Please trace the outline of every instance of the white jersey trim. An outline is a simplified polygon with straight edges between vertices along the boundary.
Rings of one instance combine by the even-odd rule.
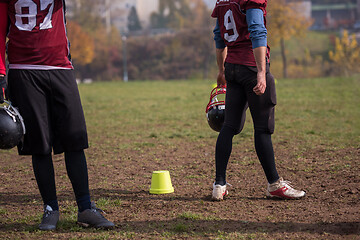
[[[9,64],[9,69],[21,69],[38,70],[52,70],[59,69],[68,70],[72,70],[73,68],[58,67],[54,66],[42,65],[36,65],[18,64]]]

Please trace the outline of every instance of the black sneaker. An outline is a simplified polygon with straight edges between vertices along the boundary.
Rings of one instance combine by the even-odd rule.
[[[56,228],[57,223],[59,220],[59,211],[55,211],[48,205],[44,205],[44,212],[41,223],[39,226],[39,229],[42,230],[55,230]]]
[[[82,212],[78,212],[78,224],[85,227],[105,228],[111,228],[115,226],[113,222],[108,221],[101,213],[106,213],[100,209],[96,208],[95,204],[93,201],[91,204],[91,209],[87,209]]]

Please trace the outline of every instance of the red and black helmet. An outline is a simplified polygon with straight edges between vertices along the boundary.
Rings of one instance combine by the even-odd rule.
[[[209,103],[207,104],[206,111],[207,120],[210,127],[215,131],[220,132],[221,129],[223,125],[225,117],[225,102],[226,86],[217,86],[211,91]],[[223,100],[217,100],[220,95],[220,99],[225,99]]]

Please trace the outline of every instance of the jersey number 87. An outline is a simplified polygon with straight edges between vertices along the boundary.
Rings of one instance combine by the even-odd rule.
[[[15,16],[16,20],[15,24],[18,29],[24,31],[31,31],[37,26],[37,22],[38,8],[37,4],[31,0],[20,0],[15,3],[15,8],[16,14]],[[54,0],[40,0],[40,11],[48,11],[45,17],[39,24],[39,30],[43,30],[52,28],[52,15],[54,7]]]

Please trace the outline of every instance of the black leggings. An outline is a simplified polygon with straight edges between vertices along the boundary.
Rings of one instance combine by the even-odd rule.
[[[87,167],[85,155],[83,150],[79,151],[71,152],[65,152],[65,161],[67,173],[72,184],[78,206],[80,211],[90,208],[90,199]],[[51,153],[46,155],[33,155],[32,158],[33,168],[36,179],[43,201],[45,205],[50,205],[54,210],[58,210],[58,205],[57,201],[55,179],[53,163]]]
[[[257,77],[256,68],[233,64],[225,63],[225,75],[227,83],[227,90],[225,104],[225,120],[224,125],[217,139],[215,159],[216,161],[216,174],[215,183],[223,185],[226,183],[226,170],[232,149],[232,140],[235,135],[242,131],[245,121],[245,111],[249,107],[253,119],[254,127],[255,149],[269,183],[276,182],[279,178],[275,165],[274,154],[271,138],[274,128],[274,107],[276,104],[276,96],[274,78],[268,71],[266,76],[267,86],[265,93],[260,96],[256,95],[252,90],[257,81]]]

